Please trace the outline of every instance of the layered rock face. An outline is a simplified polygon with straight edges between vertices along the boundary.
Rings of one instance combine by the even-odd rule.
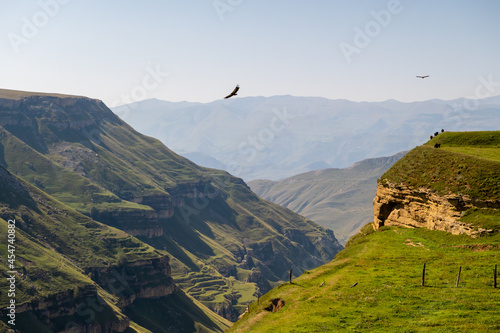
[[[139,260],[135,262],[124,264],[118,267],[110,268],[102,268],[92,271],[94,280],[109,292],[120,297],[118,305],[122,308],[131,304],[136,299],[158,298],[167,296],[171,294],[175,291],[175,285],[171,275],[171,269],[168,255],[150,260]]]
[[[17,306],[16,311],[19,321],[23,321],[25,316],[29,317],[30,313],[52,330],[56,332],[125,332],[129,327],[129,319],[123,315],[119,315],[101,298],[95,285],[84,285],[75,290],[71,289],[43,297],[39,297],[35,300]],[[94,281],[114,296],[118,297],[117,305],[123,310],[137,299],[154,299],[168,296],[176,291],[176,287],[170,275],[171,271],[169,263],[169,258],[166,256],[150,260],[141,260],[116,267],[101,268],[91,271]],[[8,313],[8,309],[1,309],[0,314],[5,317]]]
[[[403,226],[412,228],[419,227],[449,232],[453,234],[465,234],[473,236],[483,234],[490,231],[482,228],[475,228],[471,225],[460,221],[459,220],[467,210],[474,207],[483,208],[500,208],[500,202],[496,201],[476,200],[469,197],[456,194],[441,196],[430,190],[425,188],[414,188],[401,184],[398,185],[389,183],[382,184],[378,183],[376,195],[373,201],[374,209],[374,221],[377,228],[394,225]]]
[[[35,301],[25,303],[16,308],[16,315],[18,316],[17,325],[21,331],[32,330],[29,326],[29,321],[24,318],[29,318],[28,312],[30,313],[41,322],[55,332],[123,332],[129,328],[129,319],[123,316],[118,316],[113,312],[102,298],[98,295],[96,287],[93,285],[79,287],[76,293],[72,289],[40,298]],[[96,314],[106,314],[106,320],[95,320]],[[2,316],[6,316],[8,310],[2,309],[0,312]]]

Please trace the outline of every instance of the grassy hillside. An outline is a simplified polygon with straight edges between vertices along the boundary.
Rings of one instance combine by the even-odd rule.
[[[500,264],[500,215],[498,210],[500,165],[500,132],[441,133],[429,142],[409,152],[381,177],[379,181],[428,188],[442,195],[461,194],[470,196],[472,200],[484,202],[483,208],[472,208],[462,214],[461,221],[493,230],[490,234],[475,238],[422,228],[382,227],[376,231],[371,223],[362,228],[359,234],[351,238],[343,251],[338,254],[332,262],[307,272],[294,280],[292,284],[282,284],[251,305],[247,314],[231,328],[230,332],[320,332],[324,331],[417,332],[495,332],[500,330],[500,283],[494,288],[494,266]],[[277,297],[285,301],[284,307],[276,313],[264,309]],[[424,286],[422,280],[424,263],[426,268]],[[442,148],[434,148],[435,143],[440,143]]]
[[[490,132],[465,132],[457,133],[447,132],[440,134],[425,144],[414,149],[398,162],[379,179],[383,182],[388,181],[394,183],[402,183],[416,187],[427,187],[442,195],[453,193],[466,195],[481,200],[500,200],[500,148],[500,130]],[[434,148],[434,144],[441,144],[441,148]]]
[[[493,289],[493,269],[500,256],[500,221],[496,220],[497,232],[492,236],[476,239],[465,236],[455,236],[445,232],[391,227],[384,227],[375,233],[371,224],[365,226],[357,236],[353,237],[332,262],[307,272],[289,284],[284,284],[268,293],[250,306],[250,312],[233,326],[230,332],[324,332],[341,331],[400,332],[497,332],[500,328],[500,288]],[[282,309],[274,313],[264,310],[273,298],[283,298],[286,303]],[[425,286],[421,287],[422,267],[426,264]],[[460,281],[456,288],[456,281],[460,265],[462,267]]]
[[[14,253],[16,277],[15,301],[18,309],[28,303],[53,302],[64,302],[57,305],[59,314],[55,319],[47,314],[55,309],[18,312],[16,327],[20,332],[50,332],[63,330],[69,323],[76,325],[107,325],[112,321],[130,320],[132,325],[127,332],[148,332],[148,330],[133,322],[134,315],[127,317],[117,305],[120,297],[129,292],[130,284],[125,284],[126,289],[112,288],[93,272],[108,269],[122,271],[124,264],[163,257],[165,254],[121,231],[94,221],[49,196],[37,188],[15,177],[0,166],[0,233],[6,237],[0,242],[0,268],[3,280],[7,278],[9,269],[8,255]],[[155,300],[156,304],[169,305],[174,299],[186,302],[186,306],[182,312],[196,312],[205,316],[200,322],[197,317],[189,317],[175,325],[176,329],[187,329],[194,327],[218,331],[228,327],[229,323],[199,304],[192,302],[183,292],[172,296]],[[99,303],[90,320],[88,306],[70,316],[71,309],[90,301]],[[9,287],[7,283],[2,283],[0,287],[0,307],[4,309],[10,300],[8,293]],[[15,220],[15,241],[11,243],[7,242],[8,220]],[[77,299],[78,295],[89,288],[97,288],[97,294],[90,294],[81,299]],[[6,316],[2,315],[0,323],[0,331],[4,332],[8,328]],[[180,315],[179,309],[171,309],[171,316]],[[10,252],[7,245],[15,245],[15,252]],[[151,300],[142,300],[147,305]],[[165,283],[161,279],[156,284]],[[99,286],[96,282],[101,282],[103,286]]]
[[[308,172],[278,181],[260,180],[250,181],[249,185],[259,196],[290,209],[313,220],[323,226],[334,230],[338,240],[343,244],[365,224],[371,220],[373,216],[372,200],[377,184],[377,179],[405,154],[400,153],[390,157],[384,157],[364,160],[348,168],[342,169],[327,169]]]

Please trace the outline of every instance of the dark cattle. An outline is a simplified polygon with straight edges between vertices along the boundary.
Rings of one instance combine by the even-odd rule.
[[[431,141],[433,138],[432,134],[430,137]]]
[[[434,148],[440,148],[441,146],[441,144],[437,143],[434,145]]]
[[[435,132],[434,135],[434,136],[438,136],[439,132]]]
[[[445,130],[443,129],[441,129],[441,133],[444,133]]]

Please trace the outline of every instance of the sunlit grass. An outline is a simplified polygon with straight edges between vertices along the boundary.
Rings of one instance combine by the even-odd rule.
[[[454,194],[467,195],[474,199],[485,200],[500,200],[500,151],[498,147],[500,139],[500,132],[478,132],[442,133],[424,145],[417,147],[408,153],[380,178],[380,182],[389,182],[395,184],[402,183],[417,188],[423,187],[434,191],[441,195]],[[434,143],[440,143],[442,148],[434,148]]]
[[[369,224],[362,229],[362,233],[351,240],[345,250],[339,253],[334,261],[304,274],[289,284],[284,284],[261,297],[259,304],[253,303],[248,314],[232,328],[231,332],[315,332],[328,331],[415,332],[493,332],[500,329],[500,289],[493,289],[493,267],[497,263],[500,252],[500,235],[475,239],[465,236],[455,236],[448,233],[423,229],[388,228],[375,232]],[[286,300],[286,305],[278,313],[270,313],[262,309],[276,296]],[[421,287],[422,267],[426,262],[426,278],[425,287]],[[462,269],[459,287],[455,286],[460,265]],[[350,287],[357,282],[356,287]]]
[[[468,155],[482,159],[486,159],[494,161],[500,162],[500,148],[486,148],[464,147],[444,147],[441,148],[452,152],[464,154]]]

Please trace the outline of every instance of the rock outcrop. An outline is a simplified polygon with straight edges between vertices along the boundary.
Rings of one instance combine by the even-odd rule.
[[[171,269],[168,256],[148,260],[140,260],[130,263],[125,263],[118,267],[106,268],[100,268],[90,271],[94,280],[106,290],[112,294],[119,297],[118,305],[122,308],[131,304],[136,299],[160,298],[172,294],[175,289],[175,285],[171,275]]]
[[[29,313],[46,326],[52,331],[57,332],[123,332],[129,328],[129,319],[122,315],[115,313],[110,307],[99,295],[95,285],[84,285],[75,290],[71,289],[42,297],[39,297],[35,300],[22,304],[16,308],[17,325],[22,332],[25,329],[31,329],[28,323],[24,322],[25,315]],[[2,316],[6,316],[8,310],[2,309],[0,313]]]
[[[56,332],[122,332],[129,328],[129,319],[121,314],[116,313],[99,295],[96,285],[82,285],[76,290],[70,289],[42,297],[38,297],[31,301],[22,304],[16,307],[16,314],[21,320],[24,314],[30,313],[52,330]],[[149,260],[141,260],[116,267],[94,269],[90,274],[97,283],[111,294],[119,299],[117,304],[122,310],[131,304],[137,299],[146,299],[166,297],[177,291],[171,275],[171,271],[168,256]],[[1,309],[0,314],[6,316],[8,310]]]
[[[456,194],[446,195],[442,196],[426,188],[415,188],[402,184],[399,185],[388,183],[383,184],[379,183],[377,189],[376,195],[373,201],[374,209],[374,220],[376,228],[384,226],[398,225],[413,228],[421,227],[433,230],[439,230],[449,232],[453,234],[465,234],[473,236],[483,234],[490,231],[482,228],[476,228],[471,225],[460,221],[460,219],[467,210],[474,207],[483,208],[500,208],[500,202],[496,201],[475,200],[469,197]]]
[[[267,311],[272,312],[276,312],[280,310],[285,304],[285,300],[284,300],[280,298],[273,298],[272,300],[271,298],[271,303],[269,306],[264,309]]]

